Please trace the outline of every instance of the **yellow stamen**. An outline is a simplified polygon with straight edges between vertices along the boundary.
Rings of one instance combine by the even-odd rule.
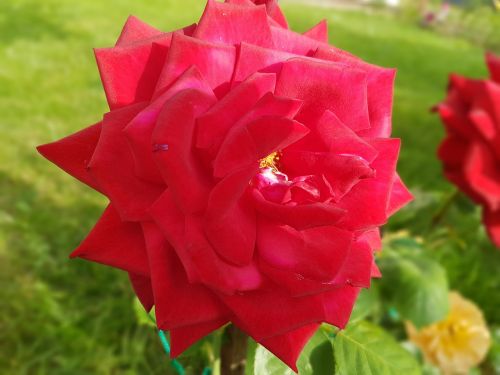
[[[260,160],[260,168],[270,168],[274,171],[277,172],[279,169],[279,160],[281,155],[279,151],[277,151],[270,154],[264,158]]]

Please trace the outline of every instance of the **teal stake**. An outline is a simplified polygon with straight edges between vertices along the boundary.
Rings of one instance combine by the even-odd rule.
[[[167,338],[163,330],[158,330],[158,334],[164,350],[169,357],[170,353],[170,346],[168,342]],[[173,359],[171,362],[174,368],[179,375],[185,375],[185,371],[183,367],[177,360]]]

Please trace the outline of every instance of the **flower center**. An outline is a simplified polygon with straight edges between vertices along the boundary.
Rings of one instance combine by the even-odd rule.
[[[281,154],[279,151],[276,151],[261,159],[259,163],[260,168],[264,169],[265,168],[269,168],[273,170],[273,172],[279,172],[279,161]]]

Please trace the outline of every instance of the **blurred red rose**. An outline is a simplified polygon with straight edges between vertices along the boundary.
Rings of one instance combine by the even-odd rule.
[[[111,202],[92,232],[72,255],[127,270],[138,296],[147,310],[155,305],[158,327],[171,333],[173,357],[207,334],[230,320],[293,368],[302,348],[322,321],[344,328],[361,287],[369,287],[371,277],[379,276],[372,252],[380,247],[379,225],[412,198],[395,171],[401,141],[390,137],[394,70],[377,67],[327,44],[326,22],[322,22],[304,34],[291,32],[276,1],[231,0],[225,3],[209,1],[199,23],[171,33],[162,33],[133,17],[129,18],[114,48],[95,50],[100,73],[111,111],[99,123],[52,144],[39,147],[40,152],[63,169],[108,197]]]
[[[447,99],[436,107],[445,126],[447,134],[438,151],[438,156],[443,162],[446,177],[479,204],[483,207],[483,221],[492,240],[496,246],[500,248],[500,59],[489,53],[486,58],[490,73],[490,79],[482,80],[471,79],[451,74]]]

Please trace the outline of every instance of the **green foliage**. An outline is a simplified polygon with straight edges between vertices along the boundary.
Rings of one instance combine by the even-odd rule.
[[[321,327],[306,345],[301,354],[298,360],[297,365],[299,371],[299,375],[332,375],[335,371],[334,355],[331,341],[329,340],[326,332]],[[293,375],[294,373],[275,356],[262,346],[259,345],[256,350],[254,364],[254,375]]]
[[[414,323],[418,328],[435,322],[444,319],[448,312],[448,284],[445,270],[435,261],[426,257],[422,251],[418,251],[418,244],[408,238],[402,238],[397,245],[398,251],[386,247],[384,253],[380,258],[378,263],[384,277],[380,280],[380,286],[390,306],[394,306],[401,317]]]
[[[366,321],[362,321],[357,323],[351,324],[343,331],[338,334],[334,341],[334,347],[335,357],[338,368],[337,374],[342,375],[364,375],[368,374],[377,375],[416,375],[421,374],[420,368],[414,357],[408,352],[389,334],[379,327]]]

